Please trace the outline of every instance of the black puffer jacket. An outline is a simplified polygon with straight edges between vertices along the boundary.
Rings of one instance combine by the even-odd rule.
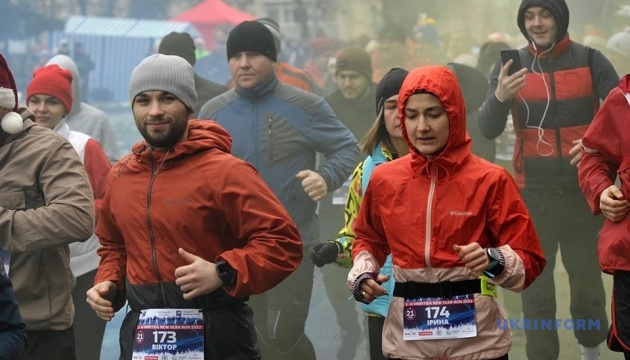
[[[0,275],[0,309],[3,309],[0,312],[0,360],[9,360],[17,358],[17,354],[26,346],[27,337],[24,323],[20,315],[11,282],[5,275]]]

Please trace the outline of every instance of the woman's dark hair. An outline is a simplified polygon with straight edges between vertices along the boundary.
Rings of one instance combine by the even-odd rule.
[[[392,155],[393,159],[400,157],[390,138],[390,136],[385,126],[384,111],[384,106],[383,106],[372,125],[364,137],[360,142],[359,146],[361,151],[367,155],[371,155],[379,144],[382,144]]]

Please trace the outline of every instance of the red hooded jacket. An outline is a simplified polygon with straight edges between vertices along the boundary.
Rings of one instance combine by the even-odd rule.
[[[289,215],[252,166],[230,154],[231,138],[225,130],[213,121],[201,121],[189,120],[189,137],[168,151],[153,149],[143,142],[135,145],[132,154],[126,156],[113,167],[108,177],[108,190],[104,199],[96,232],[102,245],[98,252],[101,258],[95,284],[109,279],[118,286],[116,307],[122,305],[125,293],[132,309],[163,308],[192,308],[209,309],[227,306],[252,294],[259,294],[278,284],[296,269],[302,258],[302,247],[299,233]],[[191,300],[184,300],[181,291],[175,283],[175,269],[188,263],[177,253],[179,247],[210,262],[224,259],[236,270],[237,278],[233,287],[225,287],[214,292]]]
[[[614,184],[616,177],[620,179],[621,185],[620,189],[627,199],[630,195],[630,134],[628,127],[630,120],[630,75],[626,75],[621,81],[618,87],[612,89],[584,136],[582,140],[583,148],[583,157],[578,169],[579,184],[594,214],[600,214],[600,195],[604,189]],[[628,216],[620,221],[614,222],[606,219],[599,236],[598,250],[600,266],[604,272],[611,274],[616,270],[630,271],[630,261],[628,257],[630,250],[630,220]]]
[[[365,272],[378,272],[388,253],[392,254],[394,275],[397,282],[433,283],[447,281],[460,281],[477,278],[462,263],[453,249],[453,245],[466,245],[476,241],[482,248],[495,247],[501,249],[505,258],[505,271],[491,281],[505,288],[519,291],[531,284],[544,267],[545,261],[534,227],[516,184],[507,171],[470,153],[471,141],[466,132],[466,114],[464,101],[456,76],[445,66],[425,66],[411,70],[400,89],[398,104],[403,134],[412,151],[409,155],[381,165],[374,170],[354,227],[356,237],[352,252],[355,264],[348,277],[349,284]],[[495,298],[475,294],[478,337],[452,340],[403,341],[403,298],[394,297],[390,306],[383,333],[383,351],[388,357],[409,359],[432,358],[467,359],[496,358],[506,354],[511,345],[510,331],[500,329],[494,324],[505,316]],[[445,148],[439,155],[429,158],[419,153],[410,143],[405,129],[404,112],[406,103],[410,96],[420,92],[427,92],[439,98],[449,118],[449,137]]]

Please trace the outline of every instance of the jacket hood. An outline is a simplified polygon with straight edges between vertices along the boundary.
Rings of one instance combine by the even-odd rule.
[[[188,120],[188,136],[185,140],[178,143],[171,149],[167,151],[160,150],[156,150],[151,153],[154,159],[164,162],[167,167],[173,160],[177,160],[200,152],[212,149],[227,153],[231,153],[232,139],[228,132],[221,126],[213,120]],[[146,164],[151,163],[144,160],[148,160],[150,146],[144,141],[133,145],[132,153],[137,159]]]
[[[46,64],[47,65],[55,64],[64,69],[69,70],[72,74],[73,78],[72,85],[72,94],[73,102],[71,110],[68,116],[71,116],[77,113],[80,109],[82,100],[81,93],[81,85],[82,81],[77,67],[75,63],[69,56],[63,55],[56,55],[49,60]]]
[[[428,163],[429,159],[419,153],[409,140],[405,126],[404,115],[407,100],[415,93],[429,93],[439,98],[449,118],[449,137],[445,148],[439,155],[431,159],[449,171],[454,166],[461,164],[470,152],[471,146],[471,141],[466,131],[466,113],[465,102],[456,75],[446,66],[424,66],[412,70],[407,76],[399,92],[398,109],[404,138],[409,147],[414,163],[423,167]]]
[[[630,74],[627,74],[622,78],[620,82],[619,87],[625,95],[626,94],[630,94]],[[629,104],[630,106],[630,99],[628,99]],[[628,98],[628,96],[625,97]]]
[[[565,0],[522,0],[518,11],[517,20],[518,27],[530,44],[532,42],[528,35],[524,25],[524,14],[527,9],[533,6],[540,6],[550,11],[553,15],[557,24],[557,34],[556,43],[563,39],[567,33],[569,24],[569,10]]]

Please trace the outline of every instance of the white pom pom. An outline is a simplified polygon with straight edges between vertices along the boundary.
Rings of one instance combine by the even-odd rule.
[[[15,112],[9,112],[3,116],[0,125],[4,131],[10,134],[14,134],[22,130],[23,126],[23,121],[22,116]]]

